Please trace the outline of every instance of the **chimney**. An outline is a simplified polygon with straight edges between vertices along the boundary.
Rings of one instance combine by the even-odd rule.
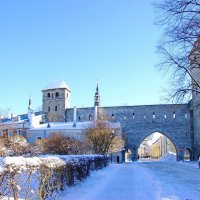
[[[77,109],[75,105],[74,110],[73,121],[76,122],[77,120]]]
[[[94,121],[96,122],[98,119],[98,106],[94,106]]]

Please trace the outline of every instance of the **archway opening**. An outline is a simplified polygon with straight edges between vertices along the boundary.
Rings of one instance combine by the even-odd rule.
[[[192,151],[188,148],[186,148],[183,155],[184,161],[191,161],[192,159]]]
[[[130,149],[127,149],[125,153],[125,162],[132,162],[132,153]]]
[[[144,139],[141,143],[138,149],[138,160],[144,160],[142,161],[153,160],[176,161],[177,159],[177,151],[175,146],[171,140],[166,136],[163,134],[159,132],[154,132],[156,133],[153,133]]]

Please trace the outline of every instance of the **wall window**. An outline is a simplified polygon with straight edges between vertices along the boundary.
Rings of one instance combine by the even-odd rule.
[[[52,97],[53,99],[54,95],[52,92]]]
[[[57,99],[59,96],[59,92],[56,92],[55,95]]]
[[[56,107],[55,105],[55,111],[59,110],[58,109],[57,105]]]
[[[173,114],[173,118],[175,118],[176,117],[175,112],[174,110]]]
[[[68,96],[68,93],[66,95],[68,99],[69,94]]]
[[[48,106],[48,112],[50,112],[50,106]]]
[[[79,121],[81,121],[81,117],[79,115]]]
[[[155,119],[155,112],[153,112],[153,119]]]
[[[49,99],[51,97],[50,93],[48,93],[47,96]]]
[[[186,120],[188,116],[187,115],[186,113],[185,116]]]
[[[135,114],[134,112],[132,116],[133,118],[134,120],[135,118]]]
[[[92,121],[92,117],[93,116],[89,115],[89,121]]]

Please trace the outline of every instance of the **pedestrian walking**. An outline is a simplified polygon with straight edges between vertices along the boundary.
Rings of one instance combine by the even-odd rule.
[[[199,169],[200,167],[200,157],[199,155],[198,163]]]

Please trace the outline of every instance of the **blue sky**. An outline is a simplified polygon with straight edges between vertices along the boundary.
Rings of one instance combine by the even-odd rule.
[[[32,95],[33,109],[42,105],[42,95],[41,91],[50,81],[55,80],[64,79],[72,91],[71,98],[71,106],[93,106],[96,83],[97,79],[99,80],[100,93],[102,106],[153,104],[162,103],[160,99],[163,95],[162,89],[167,86],[167,80],[155,67],[159,60],[156,54],[156,44],[161,36],[161,31],[153,23],[155,17],[154,13],[154,9],[149,0],[137,1],[127,0],[29,0],[8,0],[0,2],[0,59],[1,79],[0,92],[0,107],[3,108],[7,107],[17,114],[27,112],[27,107],[30,90]]]

